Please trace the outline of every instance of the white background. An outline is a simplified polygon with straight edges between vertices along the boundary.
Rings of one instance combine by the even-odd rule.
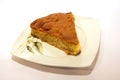
[[[120,1],[118,0],[0,0],[0,80],[120,80],[120,37],[119,33],[120,29]],[[42,15],[46,15],[50,13],[57,12],[70,12],[70,11],[77,15],[82,16],[86,16],[95,18],[99,20],[100,21],[101,33],[101,40],[99,53],[98,58],[93,69],[72,69],[60,68],[48,67],[36,64],[31,63],[21,60],[14,60],[11,55],[10,51],[12,47],[13,44],[19,35],[24,29],[27,25],[28,25],[34,20]],[[90,72],[90,73],[87,72],[91,71]]]

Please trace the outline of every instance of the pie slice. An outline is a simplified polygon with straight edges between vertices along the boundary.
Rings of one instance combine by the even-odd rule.
[[[37,19],[31,23],[30,28],[31,26],[31,35],[33,35],[33,36],[38,38],[42,41],[47,42],[47,43],[56,47],[62,50],[66,53],[72,55],[77,55],[79,54],[81,50],[80,49],[80,44],[78,39],[77,36],[75,28],[74,17],[72,13],[70,12],[68,13],[54,13],[44,17]]]

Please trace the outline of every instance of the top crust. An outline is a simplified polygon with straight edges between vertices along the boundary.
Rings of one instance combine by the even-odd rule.
[[[36,29],[40,31],[45,32],[58,37],[68,42],[68,43],[79,44],[79,42],[77,38],[77,35],[75,30],[74,17],[72,13],[71,12],[69,13],[57,13],[51,14],[45,17],[40,18],[32,22],[30,26],[32,29]]]

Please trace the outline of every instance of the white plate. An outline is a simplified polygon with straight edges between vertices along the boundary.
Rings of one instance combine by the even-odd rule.
[[[15,45],[13,47],[12,51],[11,51],[14,56],[27,60],[33,62],[44,65],[50,66],[61,67],[65,67],[78,68],[89,67],[91,65],[95,58],[98,50],[99,49],[100,37],[100,29],[98,21],[94,19],[86,17],[77,17],[79,16],[75,17],[75,21],[77,34],[78,37],[81,45],[81,50],[82,50],[81,54],[77,56],[67,55],[62,51],[46,43],[42,42],[43,50],[42,55],[41,53],[37,53],[37,52],[33,54],[34,53],[29,52],[26,48],[25,43],[27,37],[30,33],[30,28],[29,26],[24,30],[15,43]]]

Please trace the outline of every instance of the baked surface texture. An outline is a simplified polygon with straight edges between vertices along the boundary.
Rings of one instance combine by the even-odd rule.
[[[71,55],[75,55],[79,54],[81,50],[80,49],[80,44],[78,39],[77,36],[75,28],[74,17],[72,13],[70,12],[68,13],[54,13],[44,17],[36,19],[36,20],[32,22],[30,26],[31,28],[31,35],[33,35],[33,36],[38,38],[42,40],[41,41],[47,42],[47,43],[56,47],[62,50],[66,53]]]

